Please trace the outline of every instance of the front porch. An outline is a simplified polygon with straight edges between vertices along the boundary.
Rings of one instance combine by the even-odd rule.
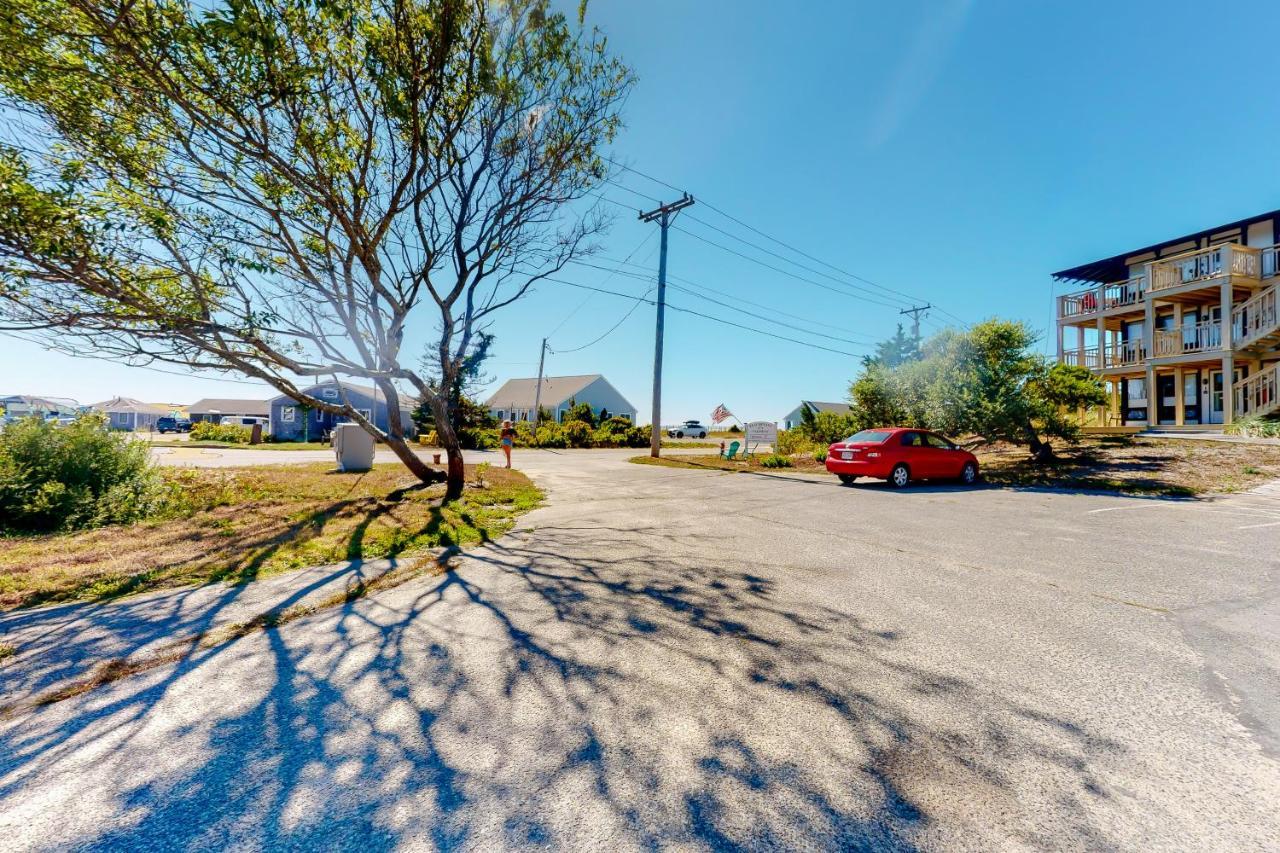
[[[1233,418],[1234,402],[1230,387],[1249,373],[1250,364],[1238,360],[1231,367],[1233,378],[1224,383],[1227,360],[1219,357],[1206,360],[1202,356],[1200,360],[1160,365],[1148,363],[1136,370],[1100,376],[1107,391],[1108,405],[1082,414],[1081,425],[1093,429],[1139,430],[1153,427],[1193,431],[1221,431]]]

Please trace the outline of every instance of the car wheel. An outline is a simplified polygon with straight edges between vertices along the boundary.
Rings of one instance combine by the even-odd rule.
[[[898,489],[905,488],[910,482],[910,474],[907,465],[903,463],[899,463],[892,470],[888,480],[889,484],[893,487]]]
[[[684,436],[683,432],[677,431],[676,435],[674,436],[677,438],[683,438]]]
[[[963,484],[968,485],[973,485],[978,480],[978,472],[976,464],[972,462],[966,462],[962,470],[960,479]]]
[[[699,433],[698,438],[700,439],[704,439],[706,438],[706,434],[704,431],[703,433]]]
[[[847,486],[855,483],[856,479],[855,475],[845,474],[837,474],[840,483]]]

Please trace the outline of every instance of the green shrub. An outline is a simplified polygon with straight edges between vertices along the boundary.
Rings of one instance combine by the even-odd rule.
[[[741,428],[736,424],[734,424],[729,427],[728,432],[736,434],[741,433]]]
[[[479,450],[496,448],[500,442],[499,430],[495,428],[473,427],[462,427],[457,429],[456,434],[462,449],[475,449]]]
[[[73,529],[133,521],[155,513],[164,505],[165,488],[149,462],[147,444],[106,430],[104,418],[90,414],[62,427],[33,417],[11,424],[0,435],[0,527],[13,532],[41,532]]]
[[[193,424],[190,434],[191,440],[204,441],[216,441],[232,443],[249,443],[252,431],[251,427],[245,425],[228,423],[220,424],[206,421]]]
[[[1253,416],[1243,418],[1225,426],[1225,431],[1229,434],[1252,437],[1280,438],[1280,420],[1270,419],[1262,417]]]
[[[596,427],[597,421],[596,416],[590,404],[588,403],[578,403],[571,398],[569,405],[563,417],[563,422],[566,426],[571,422],[581,422],[592,428]]]
[[[640,448],[649,447],[651,443],[652,429],[648,424],[644,426],[633,426],[629,428],[626,437],[626,446],[633,448]]]
[[[827,456],[827,452],[826,449],[815,452],[813,456],[814,460],[819,463],[824,463]]]
[[[826,448],[829,442],[816,442],[798,428],[780,431],[774,449],[778,454],[789,455],[801,453],[815,453]]]
[[[762,458],[760,464],[766,468],[787,468],[792,467],[792,462],[788,457],[778,453],[774,453]]]
[[[565,422],[562,426],[565,438],[569,447],[580,448],[590,446],[593,432],[591,425],[583,421],[574,420]]]
[[[567,440],[560,424],[551,421],[541,424],[538,428],[536,434],[536,446],[546,448],[567,448]]]

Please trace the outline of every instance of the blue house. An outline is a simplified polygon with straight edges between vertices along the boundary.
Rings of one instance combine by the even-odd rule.
[[[337,424],[350,421],[348,418],[316,410],[305,410],[292,398],[283,395],[270,399],[269,432],[277,441],[323,440]],[[389,431],[388,410],[385,398],[376,388],[331,381],[302,389],[304,393],[321,400],[338,405],[343,404],[345,398],[356,410],[382,430]],[[400,400],[401,422],[406,436],[416,436],[416,428],[410,415],[416,399],[401,395]]]

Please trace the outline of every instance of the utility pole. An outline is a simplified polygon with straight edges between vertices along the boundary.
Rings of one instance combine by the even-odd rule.
[[[540,399],[543,376],[544,361],[547,348],[547,338],[543,337],[541,346],[538,373],[535,389],[534,414],[533,420],[535,432],[540,420]]]
[[[920,319],[921,315],[932,307],[930,303],[923,306],[919,306],[908,309],[900,310],[900,315],[912,314],[913,320],[913,335],[917,352],[921,343],[920,331]]]
[[[657,220],[660,225],[660,257],[656,307],[656,325],[651,425],[651,457],[659,457],[662,434],[661,421],[661,390],[667,258],[668,230],[673,214],[696,203],[686,192],[681,199],[675,202],[663,205],[649,212],[640,212],[639,219],[647,223]]]

